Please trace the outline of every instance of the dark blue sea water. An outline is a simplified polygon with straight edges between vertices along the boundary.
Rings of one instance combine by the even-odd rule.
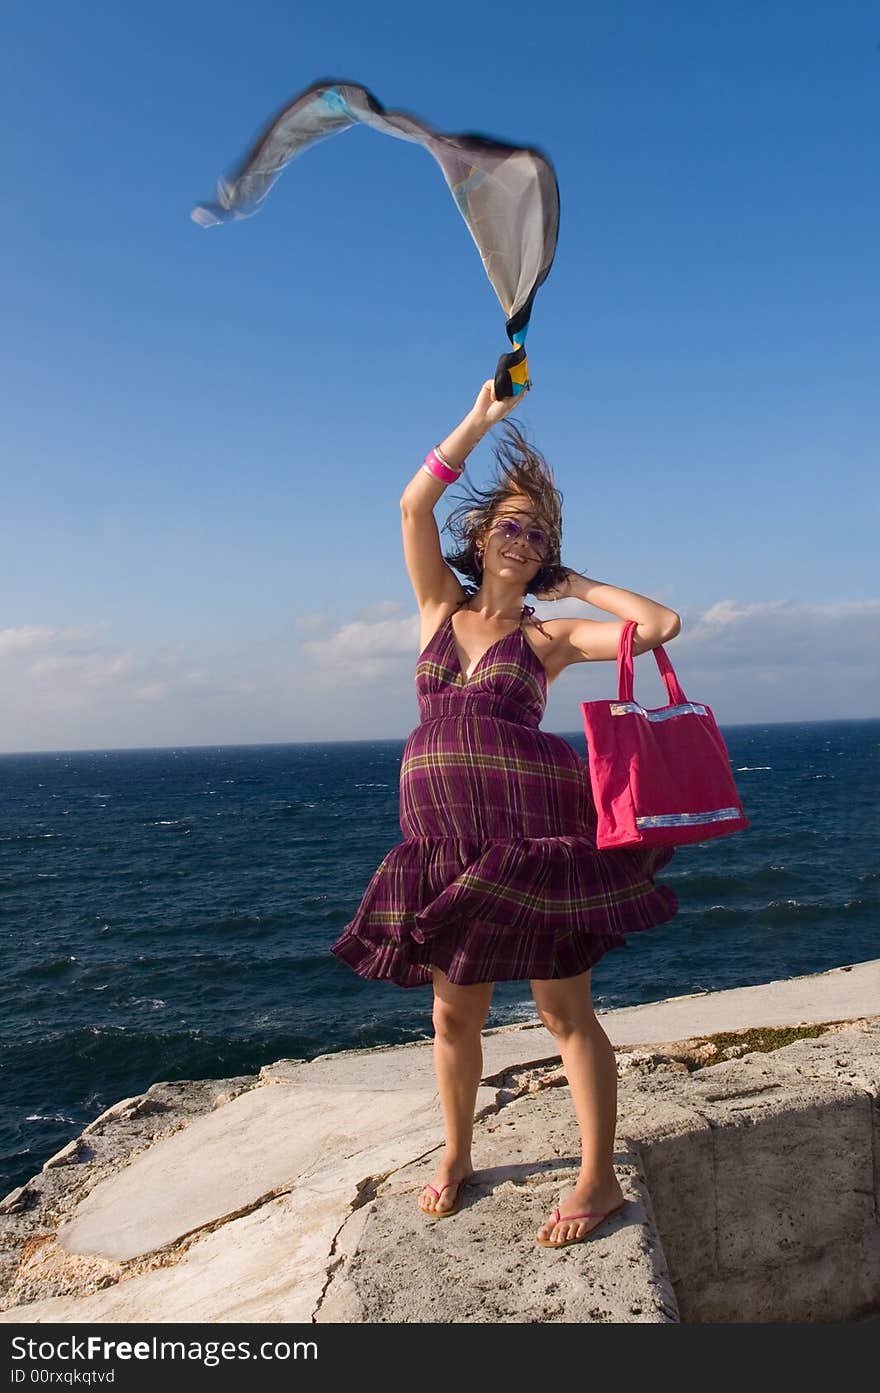
[[[253,1072],[272,1060],[431,1037],[431,991],[362,981],[327,951],[355,909],[374,867],[398,840],[399,741],[14,755],[0,756],[0,917],[4,957],[0,985],[0,1195],[38,1171],[44,1161],[109,1105],[160,1080],[217,1077]],[[661,878],[678,892],[682,908],[674,921],[631,936],[625,949],[609,952],[593,971],[594,1000],[599,1008],[618,1007],[696,991],[764,982],[880,957],[880,872],[877,831],[880,720],[723,728],[737,781],[752,826],[733,836],[681,848]],[[488,1025],[508,1023],[534,1014],[527,982],[498,984]],[[583,734],[566,737],[583,757]]]

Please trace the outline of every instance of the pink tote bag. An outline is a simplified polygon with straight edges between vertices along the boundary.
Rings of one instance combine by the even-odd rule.
[[[637,624],[628,620],[621,633],[618,652],[618,699],[582,702],[592,791],[598,816],[597,848],[607,849],[638,845],[663,845],[689,843],[730,834],[750,826],[739,799],[725,743],[709,706],[687,700],[662,645],[652,650],[669,696],[669,705],[649,711],[633,700],[633,637]]]

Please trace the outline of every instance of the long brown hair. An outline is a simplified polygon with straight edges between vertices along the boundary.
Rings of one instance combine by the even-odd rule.
[[[475,586],[466,588],[473,594],[482,582],[482,570],[476,559],[478,537],[490,524],[496,509],[514,493],[527,496],[551,539],[546,560],[524,589],[524,594],[552,588],[564,580],[568,571],[561,561],[562,519],[562,493],[555,487],[551,468],[539,451],[527,441],[519,427],[509,418],[502,423],[503,436],[493,439],[493,452],[498,469],[496,481],[484,491],[469,483],[470,493],[450,513],[443,526],[459,544],[456,550],[444,554],[445,561]]]

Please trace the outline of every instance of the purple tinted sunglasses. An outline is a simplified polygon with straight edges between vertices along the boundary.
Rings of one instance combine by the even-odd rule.
[[[518,542],[522,539],[542,555],[549,546],[549,538],[546,532],[536,526],[525,530],[515,520],[508,518],[496,523],[491,530],[500,532],[505,542]]]

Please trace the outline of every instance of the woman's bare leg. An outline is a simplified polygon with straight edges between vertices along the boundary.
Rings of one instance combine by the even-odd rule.
[[[580,1131],[582,1159],[576,1186],[559,1203],[561,1222],[546,1221],[538,1235],[555,1243],[583,1236],[600,1222],[597,1218],[565,1222],[566,1212],[605,1211],[622,1202],[624,1197],[612,1165],[617,1109],[617,1073],[614,1049],[596,1018],[591,999],[589,971],[570,978],[530,982],[539,1015],[557,1042],[572,1096]]]
[[[434,1000],[433,1017],[434,1031],[434,1061],[445,1131],[445,1149],[430,1183],[436,1190],[469,1174],[472,1169],[471,1149],[476,1095],[482,1073],[481,1032],[489,1011],[494,983],[461,986],[451,983],[441,969],[433,967]],[[458,1193],[457,1185],[443,1190],[439,1198],[426,1188],[419,1197],[419,1207],[427,1213],[452,1208]]]

